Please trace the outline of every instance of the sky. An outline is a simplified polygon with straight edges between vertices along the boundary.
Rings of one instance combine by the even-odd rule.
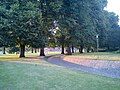
[[[108,4],[106,8],[106,10],[110,11],[111,12],[115,12],[118,16],[119,14],[119,19],[120,17],[120,0],[108,0]],[[119,21],[119,26],[120,24],[120,19]]]

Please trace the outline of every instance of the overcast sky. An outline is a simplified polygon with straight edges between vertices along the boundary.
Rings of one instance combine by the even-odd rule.
[[[120,17],[120,0],[108,0],[107,10],[111,12],[115,12],[118,16],[119,14],[119,19]],[[119,24],[120,26],[120,21]]]

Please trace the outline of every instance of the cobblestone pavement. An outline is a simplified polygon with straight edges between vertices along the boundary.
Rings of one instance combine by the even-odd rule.
[[[74,58],[64,58],[64,56],[58,55],[56,56],[50,57],[47,61],[53,64],[60,65],[58,66],[63,66],[67,68],[69,68],[73,70],[82,71],[94,74],[96,74],[109,77],[116,78],[120,78],[120,61],[116,61],[104,60],[86,60]]]

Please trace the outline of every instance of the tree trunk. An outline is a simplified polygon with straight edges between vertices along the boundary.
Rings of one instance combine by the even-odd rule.
[[[94,50],[95,49],[91,48],[91,52],[94,52]]]
[[[90,47],[87,48],[87,53],[91,52],[90,51]]]
[[[5,49],[5,47],[3,47],[3,54],[6,54]]]
[[[61,45],[62,43],[62,49],[61,54],[65,54],[64,50],[65,42],[64,44],[65,40],[65,36],[63,34],[61,40],[62,40]]]
[[[61,54],[64,54],[64,44],[62,44],[62,50]]]
[[[39,49],[38,47],[38,51],[39,53]]]
[[[110,49],[109,44],[107,47],[108,52]]]
[[[72,55],[71,49],[69,45],[66,50],[67,54],[68,55]]]
[[[79,52],[82,53],[83,53],[83,47],[84,46],[80,45]]]
[[[19,55],[20,58],[25,57],[25,45],[24,44],[20,44],[20,57]]]
[[[74,53],[74,46],[72,44],[72,53]]]
[[[32,49],[32,54],[33,52],[33,47]]]
[[[45,48],[41,48],[40,51],[40,56],[45,56],[44,49]]]
[[[35,49],[35,53],[37,53],[36,47]]]

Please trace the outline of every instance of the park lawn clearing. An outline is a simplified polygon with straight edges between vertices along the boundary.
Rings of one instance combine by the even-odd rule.
[[[19,54],[5,54],[5,55],[0,55],[0,61],[19,61],[19,60],[22,60],[19,58]],[[25,58],[29,58],[30,59],[30,58],[32,59],[35,58],[40,55],[38,53],[26,53],[26,55],[25,55],[26,57]],[[23,58],[22,58],[23,59]]]
[[[13,54],[6,54],[8,55],[4,54],[6,55],[0,55],[0,61],[14,61],[19,60],[19,55]]]
[[[33,63],[31,64],[27,63],[13,62],[9,62],[3,61],[5,62],[0,61],[0,90],[120,90],[120,79],[110,78],[97,75],[95,75],[78,71],[74,71],[60,66],[50,64],[50,63],[44,61],[40,63]]]
[[[18,61],[22,59],[19,58],[19,54],[6,54],[4,55],[0,55],[0,61]],[[25,59],[31,59],[29,58],[33,59],[36,59],[36,57],[39,57],[39,51],[38,53],[34,53],[28,52],[24,55],[26,56]],[[60,54],[60,52],[47,52],[46,55],[55,55]]]
[[[82,54],[76,53],[70,56],[66,56],[63,58],[72,58],[70,59],[74,58],[73,59],[75,58],[87,60],[109,60],[120,61],[120,53],[106,52],[96,52],[94,53],[84,53]]]

